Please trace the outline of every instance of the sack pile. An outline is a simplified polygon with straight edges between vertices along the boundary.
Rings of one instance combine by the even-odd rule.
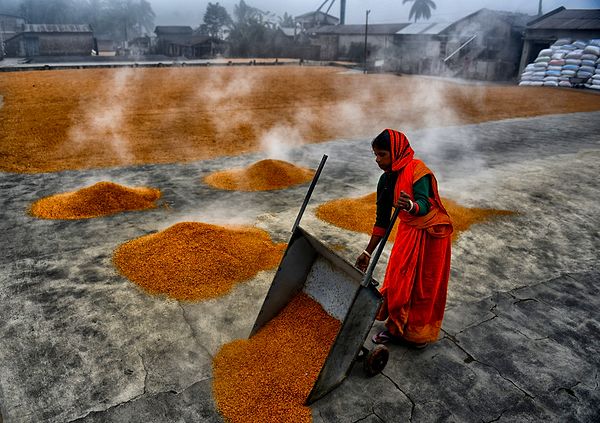
[[[559,39],[547,49],[542,50],[533,63],[528,64],[521,75],[520,86],[539,86],[570,87],[582,83],[588,88],[600,90],[600,39],[584,40],[577,40],[573,42],[569,39]]]

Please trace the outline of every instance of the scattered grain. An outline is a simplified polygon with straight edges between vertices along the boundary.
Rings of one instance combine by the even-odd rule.
[[[116,249],[113,259],[116,266],[123,275],[152,294],[163,294],[179,300],[196,300],[212,298],[225,294],[236,284],[255,276],[259,271],[273,268],[278,265],[286,244],[273,244],[267,232],[253,227],[225,227],[195,222],[183,222],[172,226],[163,231],[138,238],[125,243]]]
[[[273,319],[254,336],[247,340],[237,340],[223,346],[213,360],[213,389],[218,409],[228,421],[235,423],[252,423],[289,422],[300,423],[312,421],[311,410],[304,404],[318,376],[341,325],[339,321],[327,314],[318,303],[302,293],[294,298],[277,317]]]
[[[126,211],[150,209],[156,207],[156,201],[162,196],[158,189],[143,187],[132,188],[109,182],[99,182],[91,186],[75,191],[58,194],[43,198],[33,203],[30,208],[30,213],[34,216],[46,219],[81,219],[99,217]]]
[[[209,175],[204,178],[204,182],[214,187],[225,190],[250,191],[276,190],[285,188],[310,181],[314,175],[314,171],[306,168],[299,167],[284,161],[268,159],[257,162],[246,168],[228,170],[216,172]]]
[[[371,234],[375,222],[376,208],[376,192],[359,198],[339,199],[328,202],[321,205],[317,208],[316,213],[318,218],[339,227],[353,231]],[[442,198],[445,207],[452,220],[454,229],[453,238],[455,241],[460,233],[467,230],[472,224],[483,222],[497,215],[509,215],[515,213],[511,211],[492,209],[468,208],[464,207],[449,199]],[[388,240],[392,242],[395,237],[397,229],[397,224],[393,230]]]

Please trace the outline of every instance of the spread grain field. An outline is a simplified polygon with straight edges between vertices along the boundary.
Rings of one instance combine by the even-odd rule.
[[[5,98],[0,114],[0,170],[32,173],[154,163],[184,162],[261,151],[265,139],[274,130],[295,135],[279,141],[283,143],[311,143],[343,138],[372,137],[387,126],[401,130],[549,114],[600,110],[600,96],[577,91],[548,88],[487,85],[464,85],[424,77],[340,72],[339,68],[323,67],[258,67],[93,69],[4,73],[0,79],[0,95]]]

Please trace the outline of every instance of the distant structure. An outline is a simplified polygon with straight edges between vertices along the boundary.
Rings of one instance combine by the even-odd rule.
[[[294,18],[296,23],[298,23],[303,30],[308,30],[319,27],[329,25],[337,25],[341,22],[337,17],[333,16],[321,11],[314,11],[297,16]]]
[[[541,50],[547,48],[558,39],[569,39],[573,41],[580,40],[600,39],[600,9],[567,9],[563,7],[559,7],[527,23],[523,36],[524,43],[519,68],[519,73],[523,70],[525,66],[536,58]]]
[[[4,57],[5,53],[4,44],[5,41],[11,38],[21,31],[23,26],[26,22],[25,18],[19,16],[8,14],[0,14],[0,58]]]
[[[314,40],[314,43],[320,46],[320,60],[347,60],[360,62],[364,54],[365,25],[332,25],[322,26],[309,31]],[[368,26],[368,43],[369,57],[372,58],[383,56],[385,49],[394,46],[394,40],[398,31],[410,24],[404,23],[393,23],[391,24],[373,24]]]
[[[493,10],[483,8],[453,23],[440,32],[440,57],[444,72],[440,67],[440,71],[449,76],[492,81],[509,80],[516,78],[522,49],[522,35],[527,23],[532,17],[526,14]]]
[[[15,57],[54,56],[85,56],[90,55],[95,46],[92,29],[89,25],[77,24],[22,24],[20,31],[5,41],[5,48],[6,56]]]
[[[509,80],[516,77],[522,50],[522,33],[530,16],[517,13],[481,9],[454,22],[437,23],[430,22],[382,24],[369,24],[367,36],[367,59],[369,66],[378,70],[412,74],[425,74],[494,81],[499,80]],[[320,46],[320,60],[347,60],[361,63],[364,59],[365,25],[327,25],[310,30],[313,44]]]
[[[193,30],[190,26],[157,26],[154,31],[157,37],[156,42],[155,53],[171,57],[183,57],[191,59],[198,58],[209,58],[224,51],[224,43],[209,36],[195,34]]]

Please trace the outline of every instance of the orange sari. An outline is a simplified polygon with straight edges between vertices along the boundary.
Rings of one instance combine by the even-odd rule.
[[[437,340],[443,319],[450,271],[452,223],[441,201],[438,191],[437,182],[432,172],[419,160],[414,159],[412,151],[404,134],[389,130],[392,143],[392,170],[399,172],[394,193],[394,204],[403,190],[413,199],[413,184],[427,174],[431,176],[434,198],[430,198],[431,207],[428,213],[422,216],[414,216],[405,211],[400,211],[397,235],[394,242],[381,292],[384,297],[384,303],[378,314],[378,320],[387,320],[386,327],[391,334],[416,343],[430,342]]]

